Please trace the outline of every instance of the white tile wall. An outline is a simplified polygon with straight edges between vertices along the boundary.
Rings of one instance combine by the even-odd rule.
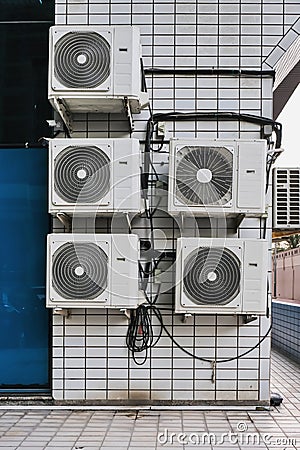
[[[217,365],[214,382],[211,381],[212,371],[208,363],[188,357],[163,334],[158,344],[150,353],[146,364],[140,367],[134,363],[125,345],[127,322],[124,316],[115,311],[93,310],[76,310],[70,318],[53,317],[53,397],[58,400],[110,400],[159,401],[190,401],[251,402],[267,401],[269,394],[269,364],[270,338],[266,339],[261,346],[240,359]],[[137,24],[141,31],[145,66],[216,68],[269,69],[299,34],[297,20],[300,14],[300,1],[223,0],[176,0],[56,0],[56,24]],[[272,117],[272,79],[258,77],[201,76],[146,76],[154,112],[170,111],[177,109],[184,111],[234,111]],[[170,312],[162,311],[165,324],[178,342],[196,355],[214,359],[218,357],[232,358],[255,345],[268,329],[269,319],[263,318],[244,326],[238,317],[217,316],[193,316],[185,323]],[[167,139],[173,136],[224,138],[260,138],[259,126],[247,123],[227,122],[191,122],[177,124],[167,123]],[[122,117],[90,114],[76,115],[74,137],[128,137],[129,133]],[[180,235],[178,225],[162,211],[166,201],[165,192],[153,224],[156,229],[163,229],[165,237],[158,233],[156,241],[157,248],[174,248],[176,237]],[[240,237],[262,237],[261,221],[257,219],[246,219],[237,234]],[[162,152],[153,156],[157,172],[162,176],[168,171],[168,144]],[[145,110],[141,115],[135,117],[135,137],[143,141],[148,114]],[[136,217],[132,224],[133,231],[143,237],[149,235],[149,223]],[[173,300],[171,293],[165,292],[159,299],[159,305],[172,308]],[[97,219],[96,232],[110,231],[109,219]],[[209,235],[207,224],[205,220],[200,223],[202,235]],[[82,221],[82,230],[93,231],[93,224]],[[54,221],[54,231],[63,231],[58,222]],[[185,221],[190,231],[195,229],[195,224]],[[270,218],[267,225],[267,233],[270,237]]]

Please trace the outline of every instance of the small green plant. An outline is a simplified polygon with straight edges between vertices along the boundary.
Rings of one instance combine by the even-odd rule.
[[[299,247],[300,245],[300,234],[295,234],[286,238],[286,243],[287,241],[288,247],[289,249],[293,249]]]

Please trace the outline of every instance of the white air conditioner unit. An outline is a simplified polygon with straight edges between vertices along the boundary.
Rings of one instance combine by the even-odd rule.
[[[139,141],[135,139],[53,139],[49,143],[49,212],[53,214],[60,212],[82,215],[87,214],[108,214],[118,212],[139,212],[141,208],[140,177],[140,158]]]
[[[139,250],[138,237],[134,235],[76,234],[50,234],[48,238],[47,279],[47,287],[46,306],[53,308],[136,308],[141,300],[139,288],[138,269]]]
[[[235,215],[242,214],[250,216],[265,214],[266,161],[266,140],[225,140],[217,139],[213,140],[187,139],[172,139],[170,143],[169,186],[168,211],[173,215],[180,214],[200,216],[227,215]]]
[[[265,315],[267,307],[267,272],[268,244],[266,240],[251,239],[191,238],[181,238],[177,240],[176,286],[175,313],[222,314],[254,314]]]
[[[300,229],[300,168],[273,168],[273,229]]]
[[[124,111],[124,100],[128,101],[132,113],[139,113],[144,106],[148,104],[148,98],[146,93],[142,92],[141,61],[141,49],[139,29],[133,26],[127,26],[62,25],[50,27],[49,72],[49,82],[48,89],[49,99],[52,104],[60,113],[64,110],[71,112],[91,112],[116,113]]]

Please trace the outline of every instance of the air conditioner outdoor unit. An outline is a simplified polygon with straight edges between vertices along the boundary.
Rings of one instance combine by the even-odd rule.
[[[138,239],[137,235],[77,234],[49,234],[48,239],[47,278],[47,287],[46,306],[52,308],[136,308],[141,300],[138,276],[138,262],[139,256]]]
[[[118,212],[139,212],[141,208],[140,179],[140,158],[139,141],[135,139],[53,139],[49,143],[49,212],[53,214],[60,212],[82,215],[87,214],[108,214]]]
[[[220,314],[252,314],[265,315],[267,307],[267,270],[268,244],[266,240],[251,239],[191,238],[181,238],[177,240],[176,286],[175,313]]]
[[[169,182],[168,212],[173,215],[180,214],[202,216],[239,215],[258,216],[265,213],[266,161],[266,140],[225,140],[217,139],[213,140],[187,139],[171,139],[170,146]]]
[[[49,99],[53,106],[61,113],[64,109],[68,112],[90,112],[117,113],[124,111],[124,100],[127,99],[132,113],[139,113],[148,102],[147,94],[142,92],[141,61],[141,49],[139,29],[133,26],[59,25],[50,28],[49,71],[49,82],[48,89]]]
[[[273,168],[273,229],[300,229],[300,168]]]

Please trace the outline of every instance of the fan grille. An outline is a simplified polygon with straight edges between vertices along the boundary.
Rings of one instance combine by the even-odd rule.
[[[104,83],[108,78],[110,74],[110,46],[106,39],[97,33],[93,32],[69,32],[59,39],[55,46],[54,65],[54,72],[57,79],[63,85],[68,88],[92,89],[97,87]]]
[[[189,299],[194,303],[201,305],[225,305],[231,302],[240,292],[240,262],[237,256],[229,249],[217,248],[210,248],[204,247],[197,249],[188,256],[185,261],[183,284],[184,284],[184,291]]]
[[[53,286],[56,292],[62,297],[66,299],[76,299],[80,300],[89,299],[94,299],[103,293],[107,287],[108,267],[108,260],[107,256],[103,250],[95,244],[91,243],[65,243],[53,255],[52,273],[53,281]]]
[[[54,164],[54,189],[61,199],[69,203],[95,203],[100,201],[110,190],[110,160],[106,154],[100,149],[94,146],[84,147],[76,146],[68,146],[56,158]]]
[[[186,146],[177,151],[176,184],[176,196],[183,203],[191,205],[216,205],[220,206],[225,205],[232,200],[233,157],[231,151],[224,147],[192,146]]]

